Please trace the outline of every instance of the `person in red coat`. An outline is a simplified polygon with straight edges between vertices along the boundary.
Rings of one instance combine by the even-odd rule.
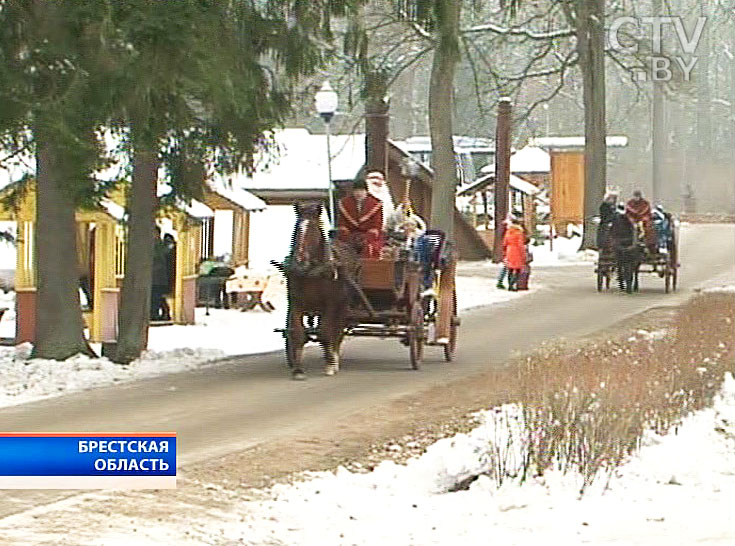
[[[526,237],[523,228],[517,220],[513,219],[511,223],[507,228],[503,240],[504,258],[504,262],[508,270],[508,274],[509,290],[518,291],[518,281],[521,271],[526,265]]]
[[[361,248],[362,256],[368,258],[379,258],[383,244],[382,230],[383,226],[383,202],[368,193],[366,182],[362,180],[358,180],[353,184],[352,193],[339,201],[338,229],[338,240],[354,244]]]
[[[644,198],[641,191],[637,190],[633,192],[633,198],[626,203],[626,216],[635,227],[640,222],[643,227],[645,241],[646,245],[650,252],[656,253],[656,239],[652,221],[652,211],[650,203]]]

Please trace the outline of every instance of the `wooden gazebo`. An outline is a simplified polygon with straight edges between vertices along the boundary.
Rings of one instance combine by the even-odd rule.
[[[114,342],[118,336],[117,320],[120,292],[124,272],[126,235],[122,192],[113,192],[111,199],[103,199],[98,208],[76,211],[77,259],[79,269],[80,287],[88,300],[82,309],[91,342]],[[18,191],[18,197],[12,206],[0,202],[0,220],[17,222],[17,232],[15,284],[16,296],[16,343],[35,341],[36,315],[36,254],[35,243],[36,201],[35,184],[28,181],[22,189],[15,183],[5,187],[0,195],[7,195],[11,191]],[[167,224],[176,232],[177,240],[175,291],[172,299],[173,323],[193,325],[201,233],[201,217],[211,216],[212,210],[199,202],[186,207],[162,210],[159,214],[159,223]]]
[[[232,185],[228,187],[224,182],[217,182],[210,182],[205,190],[203,201],[212,211],[230,211],[232,215],[232,238],[231,260],[232,267],[249,266],[250,220],[250,213],[264,210],[267,206],[264,201],[248,191]],[[214,252],[215,216],[205,221],[202,233],[202,258],[213,258]]]
[[[88,300],[83,309],[83,317],[88,328],[90,341],[114,341],[117,331],[117,303],[119,298],[115,264],[117,241],[124,235],[120,223],[122,211],[113,202],[103,201],[102,206],[92,210],[78,210],[76,214],[78,259],[80,280]],[[36,260],[35,241],[36,203],[35,184],[28,181],[23,189],[12,183],[3,190],[2,194],[17,190],[20,194],[13,207],[0,202],[0,220],[17,222],[17,254],[15,278],[16,302],[16,343],[35,341],[36,309]]]

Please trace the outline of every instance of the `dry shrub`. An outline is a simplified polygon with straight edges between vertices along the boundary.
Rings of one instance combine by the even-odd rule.
[[[629,337],[594,343],[571,352],[563,347],[547,350],[528,358],[519,373],[527,434],[523,451],[527,453],[526,471],[537,475],[550,468],[579,471],[584,479],[582,490],[591,483],[600,471],[610,471],[638,447],[643,432],[649,428],[664,434],[691,411],[706,407],[720,387],[725,371],[735,371],[734,333],[735,299],[732,294],[705,294],[697,297],[681,308],[673,325],[661,340],[642,330],[633,339]]]

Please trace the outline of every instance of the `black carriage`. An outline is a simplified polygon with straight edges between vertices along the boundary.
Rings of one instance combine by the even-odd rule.
[[[676,291],[678,283],[678,270],[680,266],[678,249],[679,229],[679,223],[669,215],[669,222],[671,227],[666,243],[665,247],[658,249],[658,252],[651,252],[643,244],[642,249],[642,259],[638,267],[635,272],[634,287],[638,289],[638,275],[641,273],[649,273],[657,275],[664,280],[664,286],[665,292]]]
[[[651,252],[643,242],[644,236],[637,230],[634,245],[637,250],[636,254],[637,258],[634,268],[633,289],[638,290],[640,273],[648,273],[657,275],[664,280],[664,289],[666,293],[677,289],[678,282],[679,256],[678,248],[679,232],[679,222],[668,214],[669,223],[670,227],[665,246],[658,247],[656,252]],[[598,252],[598,258],[595,269],[598,291],[610,288],[611,279],[617,272],[617,259],[609,237],[602,245]]]

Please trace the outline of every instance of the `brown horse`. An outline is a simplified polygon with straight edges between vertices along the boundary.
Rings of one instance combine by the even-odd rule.
[[[295,207],[297,216],[290,253],[285,263],[279,265],[287,280],[288,309],[286,329],[286,357],[295,380],[306,378],[302,362],[303,348],[307,341],[320,341],[326,362],[324,371],[325,375],[334,375],[339,369],[339,352],[344,333],[349,297],[349,288],[344,265],[336,261],[320,223],[322,207],[320,203],[297,203]],[[304,324],[305,317],[308,325]]]

